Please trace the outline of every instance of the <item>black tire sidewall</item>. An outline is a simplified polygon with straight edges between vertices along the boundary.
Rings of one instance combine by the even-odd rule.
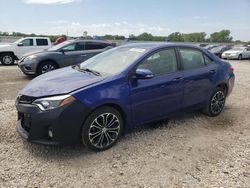
[[[238,60],[242,60],[242,56],[241,53],[238,57]]]
[[[15,60],[15,58],[13,54],[9,53],[5,53],[1,55],[0,58],[2,64],[7,66],[12,65],[14,64]],[[7,64],[3,62],[3,58],[6,56],[10,56],[12,59],[13,60],[11,64]]]
[[[121,114],[120,115],[119,111],[112,107],[107,106],[103,106],[93,111],[87,118],[82,127],[81,136],[81,140],[83,144],[84,145],[89,149],[95,151],[103,151],[108,149],[112,147],[119,139],[123,132],[124,128],[124,121]],[[89,130],[90,126],[94,119],[100,115],[100,114],[104,114],[102,113],[111,113],[115,114],[118,118],[120,122],[120,131],[118,135],[116,140],[113,143],[106,147],[100,148],[96,147],[90,142],[89,137]]]

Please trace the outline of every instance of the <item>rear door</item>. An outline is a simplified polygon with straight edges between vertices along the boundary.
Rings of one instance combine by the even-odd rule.
[[[130,87],[131,105],[134,123],[139,124],[163,118],[169,114],[178,110],[181,108],[183,97],[183,92],[182,71],[178,71],[178,67],[175,50],[171,48],[158,51],[154,53],[147,58],[141,62],[137,68],[146,69],[151,70],[154,75],[154,77],[150,79],[130,79]]]
[[[179,51],[180,57],[182,61],[183,72],[184,80],[184,107],[188,107],[190,106],[202,104],[207,101],[208,98],[213,88],[213,81],[216,73],[217,67],[218,65],[212,62],[212,60],[205,54],[201,51],[197,49],[189,48],[180,48]]]
[[[50,47],[48,40],[48,39],[41,38],[37,38],[36,40],[35,38],[36,46],[37,51],[38,50],[43,50],[51,48]]]

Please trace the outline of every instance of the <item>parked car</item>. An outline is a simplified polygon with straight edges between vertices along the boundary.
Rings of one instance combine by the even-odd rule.
[[[205,49],[191,45],[163,43],[144,43],[140,44],[129,44],[106,51],[80,64],[49,72],[34,79],[24,88],[19,93],[16,102],[18,117],[17,129],[21,136],[31,142],[45,144],[71,144],[81,142],[89,148],[98,151],[107,149],[115,144],[124,131],[142,124],[171,117],[179,112],[202,109],[207,116],[217,116],[222,112],[227,97],[230,93],[234,85],[234,75],[232,66],[228,63],[221,60]]]
[[[228,45],[222,45],[224,46],[219,46],[211,49],[210,51],[217,56],[221,58],[222,53],[226,51],[231,49],[232,47]]]
[[[52,47],[46,51],[42,51],[33,53],[25,54],[18,63],[18,65],[22,72],[27,75],[39,75],[47,72],[53,70],[63,67],[80,63],[108,49],[112,48],[113,43],[103,41],[87,40],[69,40]]]
[[[210,50],[218,46],[219,45],[209,44],[211,45],[207,45],[203,48]]]
[[[0,60],[3,65],[10,65],[14,64],[15,60],[16,60],[20,59],[23,55],[29,52],[40,50],[45,50],[51,48],[52,46],[50,39],[45,37],[25,37],[27,38],[22,38],[13,43],[8,44],[0,45]]]
[[[235,47],[231,49],[222,53],[222,58],[225,59],[237,59],[239,60],[246,59],[250,58],[250,48],[246,47]]]

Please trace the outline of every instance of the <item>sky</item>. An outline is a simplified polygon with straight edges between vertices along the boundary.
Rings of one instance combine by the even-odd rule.
[[[42,34],[68,34],[70,36],[81,36],[85,30],[91,36],[95,35],[114,34],[123,35],[127,37],[131,34],[137,35],[146,32],[161,36],[166,36],[174,32],[188,33],[193,32],[206,32],[208,35],[213,32],[219,31],[223,29],[229,29],[234,40],[250,41],[250,0],[158,0],[0,0],[0,31],[31,33]]]

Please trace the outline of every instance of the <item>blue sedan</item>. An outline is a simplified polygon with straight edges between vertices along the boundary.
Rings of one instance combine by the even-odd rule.
[[[49,72],[34,79],[24,88],[19,93],[16,102],[18,117],[17,130],[21,136],[31,142],[42,144],[73,144],[81,141],[87,148],[97,151],[105,150],[113,146],[124,132],[129,129],[143,124],[171,117],[179,112],[194,110],[201,110],[209,116],[218,116],[223,110],[227,96],[231,93],[235,78],[232,66],[228,63],[221,60],[207,50],[192,45],[164,43],[141,43],[139,44],[129,44],[112,49],[98,55],[80,64]]]

